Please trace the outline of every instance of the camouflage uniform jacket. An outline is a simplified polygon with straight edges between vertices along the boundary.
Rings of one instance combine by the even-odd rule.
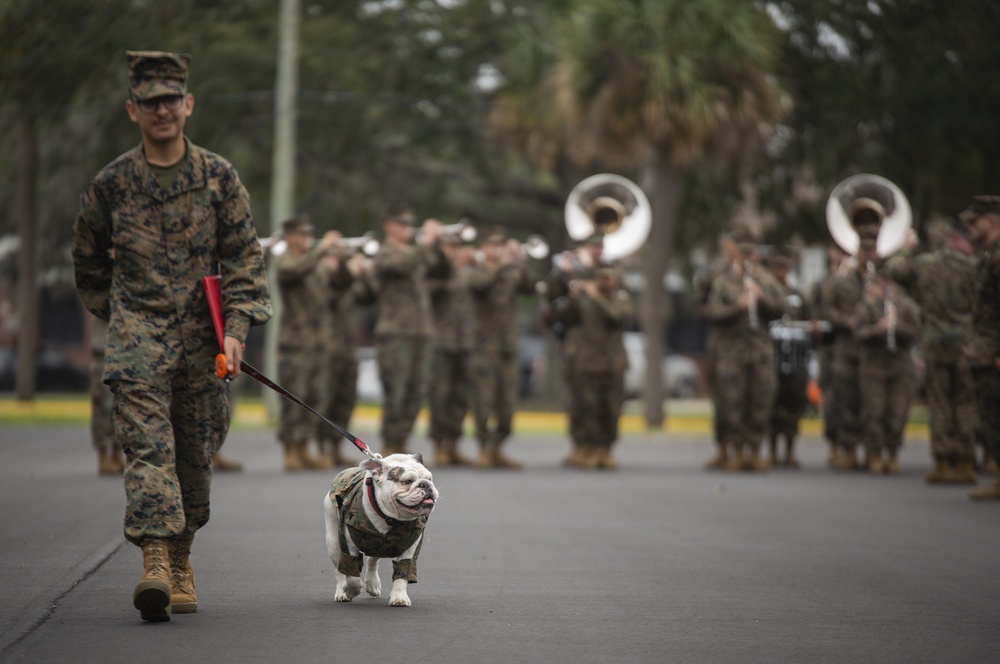
[[[735,269],[729,269],[719,274],[713,281],[708,300],[705,306],[705,315],[712,325],[715,338],[722,347],[742,353],[741,349],[771,352],[772,344],[768,330],[768,322],[783,316],[785,312],[785,301],[783,289],[774,277],[758,267],[752,276],[763,290],[757,302],[757,312],[758,324],[756,329],[751,328],[749,311],[739,307],[737,301],[745,290],[743,276]]]
[[[975,287],[975,302],[973,312],[973,335],[966,350],[966,356],[972,366],[992,365],[995,357],[1000,357],[1000,242],[982,252],[978,262]]]
[[[824,317],[831,323],[834,333],[834,352],[837,357],[848,360],[856,360],[859,356],[860,348],[854,333],[855,322],[854,317],[857,306],[862,299],[865,283],[865,276],[857,269],[853,269],[834,278],[829,287],[829,298],[824,307]]]
[[[497,268],[478,266],[474,268],[470,278],[477,328],[475,335],[475,347],[477,352],[497,354],[508,358],[518,353],[518,317],[517,294],[529,294],[534,292],[534,284],[527,269],[518,265],[507,265]]]
[[[974,259],[950,247],[945,247],[936,251],[913,257],[895,256],[887,261],[887,269],[890,276],[905,289],[921,308],[924,319],[920,348],[922,357],[929,361],[954,361],[961,357],[972,331],[972,310],[974,305],[976,264]]]
[[[346,545],[345,535],[349,533],[351,540],[364,555],[375,558],[396,558],[409,549],[423,534],[427,520],[424,516],[409,522],[386,519],[390,526],[389,532],[382,534],[366,515],[363,503],[367,472],[359,467],[344,469],[332,481],[329,497],[338,508],[342,529],[340,536],[341,558],[337,568],[341,573],[359,577],[362,564],[361,556],[351,556]],[[392,578],[406,578],[411,583],[417,583],[416,562],[422,546],[418,545],[411,559],[393,562],[394,573]]]
[[[434,339],[434,347],[450,351],[468,351],[473,348],[476,332],[474,316],[474,307],[470,288],[471,266],[466,266],[456,271],[450,278],[429,280],[433,317],[435,330]]]
[[[439,247],[423,247],[416,244],[398,248],[384,242],[373,260],[378,292],[378,310],[374,333],[376,337],[388,335],[410,337],[429,337],[433,331],[433,324],[430,315],[430,304],[426,280],[428,276],[441,277],[449,273],[451,265]]]
[[[356,280],[343,263],[338,269],[331,272],[325,295],[329,310],[326,317],[327,326],[320,336],[329,357],[355,357],[357,348],[358,320],[357,313],[357,299],[363,296],[365,286],[361,280]]]
[[[263,256],[253,224],[248,194],[230,163],[186,140],[186,161],[166,192],[147,165],[140,145],[105,166],[82,196],[72,249],[78,293],[87,309],[109,323],[104,380],[164,383],[179,372],[187,371],[191,379],[206,380],[211,374],[218,345],[200,279],[220,271],[225,334],[244,341],[251,325],[267,322],[271,314]]]
[[[318,244],[299,257],[287,252],[279,257],[275,265],[276,278],[282,299],[278,340],[278,347],[282,350],[298,350],[318,352],[325,350],[327,341],[323,336],[328,330],[332,312],[327,305],[332,272],[322,263],[323,251]]]
[[[566,325],[566,334],[563,342],[566,362],[576,370],[586,372],[625,372],[628,362],[622,339],[622,334],[633,312],[633,302],[626,288],[618,288],[606,297],[600,294],[593,298],[585,294],[572,295],[560,299],[556,307],[556,317]]]
[[[917,339],[921,329],[921,316],[919,307],[912,298],[897,288],[895,303],[897,320],[894,333],[895,337],[896,353],[891,353],[887,351],[888,333],[877,329],[878,323],[885,313],[885,302],[883,298],[864,297],[856,306],[853,317],[856,322],[855,336],[861,344],[861,355],[865,363],[878,366],[894,364],[896,357],[905,357],[909,361],[910,350]]]

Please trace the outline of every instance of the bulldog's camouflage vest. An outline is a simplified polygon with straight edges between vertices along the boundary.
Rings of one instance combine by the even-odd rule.
[[[373,558],[397,558],[420,539],[411,559],[393,561],[393,580],[404,578],[410,583],[417,583],[416,563],[422,544],[422,536],[426,522],[426,516],[412,521],[401,521],[390,518],[386,520],[390,527],[389,533],[381,534],[365,513],[363,505],[366,472],[358,466],[341,471],[333,480],[329,495],[338,508],[341,524],[340,543],[341,555],[337,571],[349,576],[360,576],[363,560],[362,555],[352,556],[348,549],[346,537],[350,537],[363,554]]]

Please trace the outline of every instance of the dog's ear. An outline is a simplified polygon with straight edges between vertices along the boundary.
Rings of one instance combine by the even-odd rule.
[[[423,460],[422,455],[421,453],[417,453],[412,455],[416,460],[418,463],[423,464]]]
[[[367,458],[358,465],[363,469],[372,473],[374,477],[380,477],[385,470],[386,465],[384,461],[380,459]]]

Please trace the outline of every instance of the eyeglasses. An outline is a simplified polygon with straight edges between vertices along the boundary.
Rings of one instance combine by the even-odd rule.
[[[140,110],[146,113],[151,114],[156,112],[161,104],[166,109],[172,111],[176,110],[180,108],[184,99],[184,95],[166,95],[148,99],[135,101]]]

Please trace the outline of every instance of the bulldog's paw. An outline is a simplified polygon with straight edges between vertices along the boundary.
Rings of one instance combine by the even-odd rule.
[[[372,597],[381,597],[382,589],[380,578],[376,575],[375,576],[365,578],[364,590]]]
[[[359,580],[349,580],[347,583],[342,585],[338,584],[337,590],[335,596],[335,601],[340,602],[351,602],[353,598],[360,594],[361,588]]]
[[[406,593],[401,594],[391,593],[388,606],[393,607],[408,607],[412,605],[410,599]]]

